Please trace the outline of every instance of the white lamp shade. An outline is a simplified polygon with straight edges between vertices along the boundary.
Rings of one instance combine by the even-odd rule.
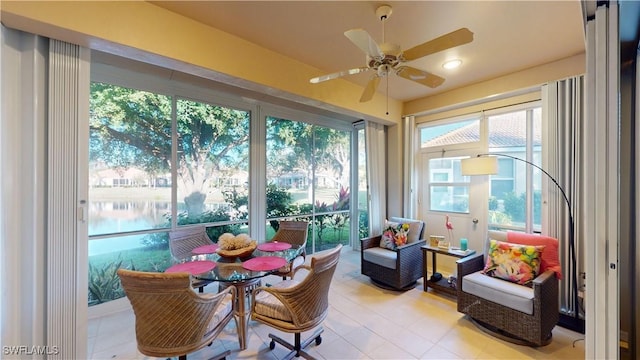
[[[488,175],[497,174],[498,171],[497,158],[493,156],[489,156],[485,157],[478,157],[463,159],[461,161],[461,169],[462,175],[466,176],[477,175]]]

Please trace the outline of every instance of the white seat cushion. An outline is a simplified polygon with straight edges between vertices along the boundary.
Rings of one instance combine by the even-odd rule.
[[[303,256],[299,256],[294,259],[288,264],[279,269],[278,268],[278,273],[283,274],[289,273],[290,272],[294,270],[298,267],[304,264],[305,260]]]
[[[390,269],[395,269],[396,267],[397,252],[389,249],[378,247],[372,247],[363,251],[363,260],[382,266],[386,267]]]
[[[533,302],[534,296],[533,289],[526,286],[519,285],[515,283],[491,277],[480,272],[476,272],[471,274],[464,276],[462,282],[462,291],[522,312],[530,315],[533,314]]]
[[[230,293],[223,298],[223,299],[216,309],[215,313],[212,319],[207,328],[206,333],[216,328],[219,324],[227,315],[233,311],[233,297]]]
[[[424,225],[424,222],[420,220],[404,218],[396,217],[391,217],[389,221],[395,222],[401,224],[405,224],[405,223],[409,225],[409,230],[407,238],[407,243],[412,243],[416,241],[421,240],[420,236]]]
[[[280,301],[274,296],[268,292],[262,291],[255,296],[255,307],[254,309],[255,313],[268,317],[290,322],[293,320],[290,313]],[[272,285],[273,288],[286,288],[294,286],[300,283],[300,281],[291,279],[289,280],[285,280]]]

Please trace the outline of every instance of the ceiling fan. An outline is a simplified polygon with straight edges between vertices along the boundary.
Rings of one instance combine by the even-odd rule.
[[[371,71],[373,74],[360,98],[360,102],[366,102],[372,99],[381,78],[385,77],[391,72],[401,77],[429,87],[434,88],[442,84],[445,79],[436,75],[404,64],[404,63],[441,51],[473,41],[473,34],[468,28],[462,28],[426,42],[404,51],[401,50],[399,45],[385,42],[384,37],[384,23],[392,13],[392,8],[387,5],[382,5],[376,9],[376,14],[383,24],[383,43],[379,45],[364,29],[351,29],[344,33],[346,37],[366,54],[367,58],[366,66],[324,75],[310,79],[310,83],[318,83],[350,75]]]

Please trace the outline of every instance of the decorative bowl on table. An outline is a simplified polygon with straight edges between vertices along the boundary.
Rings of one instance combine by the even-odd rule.
[[[222,258],[234,258],[239,257],[241,258],[250,256],[257,247],[257,242],[253,240],[246,234],[242,234],[234,235],[229,233],[225,233],[219,236],[218,242],[219,248],[217,252]]]
[[[239,257],[241,258],[250,256],[256,248],[257,247],[257,243],[252,244],[252,245],[242,248],[229,250],[225,250],[221,248],[218,249],[217,252],[221,257],[228,258],[234,258]]]

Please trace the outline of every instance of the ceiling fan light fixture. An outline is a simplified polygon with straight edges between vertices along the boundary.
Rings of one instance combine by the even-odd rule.
[[[454,69],[458,67],[462,64],[462,60],[458,59],[454,59],[452,60],[447,61],[441,66],[444,68],[450,70],[450,69]]]

